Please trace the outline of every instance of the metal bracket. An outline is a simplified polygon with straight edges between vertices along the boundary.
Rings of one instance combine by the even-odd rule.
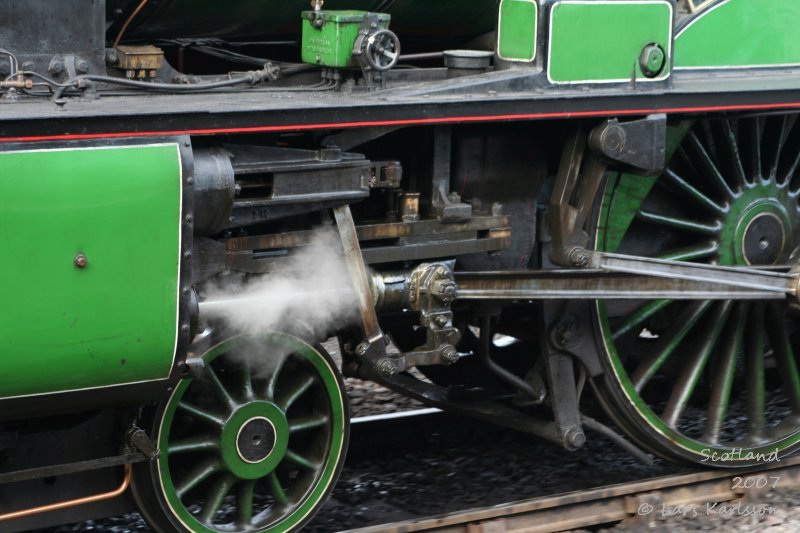
[[[420,313],[420,325],[426,329],[426,343],[411,352],[389,356],[379,364],[379,370],[386,378],[419,365],[449,365],[458,362],[459,355],[455,347],[461,336],[459,330],[453,326],[453,316],[450,306],[457,296],[457,287],[453,275],[454,262],[419,265],[409,276],[373,276],[372,282],[374,301],[383,302],[388,298],[395,300],[395,304]]]
[[[667,118],[665,114],[655,114],[643,119],[621,123],[616,118],[605,122],[593,130],[589,139],[590,148],[608,160],[632,168],[638,174],[657,176],[663,172],[666,162],[666,152]]]
[[[580,128],[566,141],[549,206],[550,228],[553,240],[553,247],[551,251],[551,259],[554,264],[583,267],[588,265],[588,257],[578,252],[584,250],[588,245],[589,238],[584,228],[592,208],[604,174],[607,168],[607,164],[600,155],[587,149],[587,134]]]
[[[131,450],[135,450],[141,453],[150,460],[157,459],[160,455],[160,451],[155,445],[144,430],[134,426],[128,430],[126,437],[126,447]]]
[[[444,223],[449,224],[469,221],[473,214],[473,207],[469,204],[463,203],[459,194],[450,190],[452,154],[452,126],[446,125],[434,127],[434,142],[433,165],[431,172],[431,189],[430,200],[432,213]]]
[[[605,121],[587,134],[581,126],[565,143],[553,192],[549,203],[550,229],[553,239],[552,262],[559,265],[584,268],[589,266],[589,258],[585,250],[589,244],[585,225],[592,210],[604,175],[610,163],[635,168],[637,172],[644,174],[659,174],[665,166],[666,140],[666,115],[653,115],[644,119],[621,123],[615,119]]]

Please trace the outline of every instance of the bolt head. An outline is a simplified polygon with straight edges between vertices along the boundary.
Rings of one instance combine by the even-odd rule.
[[[82,269],[87,267],[88,263],[88,259],[85,254],[81,253],[80,253],[76,255],[74,259],[74,263],[76,267]]]
[[[63,73],[64,69],[64,65],[62,61],[58,60],[52,62],[49,69],[51,73],[55,75],[59,75]]]
[[[390,377],[396,374],[398,370],[397,365],[393,362],[385,358],[379,365],[379,372],[386,377]]]
[[[355,351],[358,356],[363,357],[367,354],[369,347],[369,345],[365,342],[361,343],[357,347]]]
[[[666,64],[666,55],[663,49],[658,44],[650,44],[643,49],[639,61],[642,72],[647,78],[655,78],[663,71]]]
[[[571,250],[569,257],[571,264],[576,267],[583,268],[590,266],[591,259],[587,251],[579,248]]]
[[[585,434],[581,428],[577,427],[573,427],[568,430],[565,436],[565,441],[568,449],[573,450],[577,450],[581,448],[585,444],[586,440]]]
[[[119,63],[119,58],[117,50],[113,49],[110,49],[106,51],[106,59],[107,63],[111,65],[115,65]]]
[[[447,364],[456,364],[459,360],[459,356],[456,348],[451,345],[448,345],[442,349],[442,357],[443,361]]]

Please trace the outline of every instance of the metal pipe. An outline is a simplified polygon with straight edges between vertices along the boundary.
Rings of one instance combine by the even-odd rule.
[[[431,60],[429,59],[439,59],[444,57],[444,52],[431,52],[429,53],[407,54],[399,56],[399,61]]]
[[[124,477],[121,485],[112,491],[94,495],[31,508],[0,515],[0,522],[27,517],[54,511],[65,509],[112,499],[122,495],[128,488],[130,484],[132,473],[131,465],[127,463],[124,467]]]
[[[642,463],[647,466],[653,466],[654,462],[653,457],[626,440],[610,428],[590,417],[585,415],[581,415],[581,420],[583,425],[591,430],[604,436]]]

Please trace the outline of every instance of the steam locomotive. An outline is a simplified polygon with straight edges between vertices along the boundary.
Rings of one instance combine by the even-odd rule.
[[[520,438],[544,438],[576,451],[598,430],[632,451],[687,463],[736,468],[794,452],[800,442],[800,307],[800,46],[793,34],[800,7],[795,0],[313,0],[3,0],[0,14],[0,530],[18,531],[138,510],[158,531],[294,531],[307,524],[332,490],[348,448],[349,418],[343,375],[373,381],[433,406],[520,430]],[[236,280],[273,280],[313,258],[319,226],[342,262],[351,323],[315,323],[313,305],[296,306],[280,326],[241,332],[217,312],[251,305],[247,289],[222,303],[211,289]],[[338,338],[342,361],[335,361],[319,342]],[[600,407],[623,435],[595,418]],[[267,293],[255,310],[277,305]]]

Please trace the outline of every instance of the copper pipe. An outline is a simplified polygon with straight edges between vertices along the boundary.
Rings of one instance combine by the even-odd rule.
[[[119,45],[129,25],[140,11],[145,7],[149,0],[142,0],[140,4],[136,7],[129,17],[126,20],[118,33],[114,41],[113,46],[115,48]]]
[[[130,484],[132,471],[130,464],[124,465],[125,472],[122,484],[117,488],[112,491],[95,495],[41,506],[0,515],[0,522],[9,520],[22,518],[40,514],[107,500],[115,498],[123,494],[128,488]]]

